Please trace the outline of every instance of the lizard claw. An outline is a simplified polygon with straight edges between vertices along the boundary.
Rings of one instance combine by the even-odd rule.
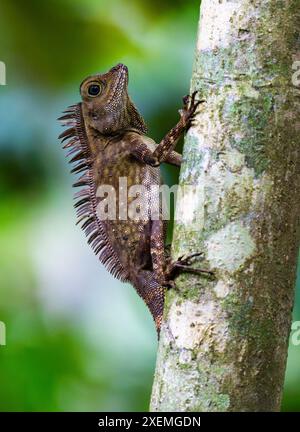
[[[184,107],[186,107],[188,105],[190,97],[190,95],[185,95],[182,99]]]
[[[192,259],[195,257],[199,257],[204,258],[203,252],[197,252],[192,254],[179,257],[177,261],[169,263],[167,271],[168,279],[168,280],[171,279],[176,276],[176,275],[179,271],[183,272],[187,272],[197,274],[206,274],[210,276],[214,275],[212,271],[204,269],[195,269],[191,267],[190,267],[192,263]]]
[[[198,92],[196,89],[192,94],[190,98],[190,102],[192,106],[195,102],[195,99]]]
[[[204,258],[203,253],[204,252],[198,252],[188,255],[182,255],[181,258],[180,256],[176,262],[181,264],[184,265],[191,265],[192,263],[192,258],[196,257],[200,257]]]
[[[194,116],[197,109],[199,105],[207,101],[203,100],[205,99],[197,100],[196,102],[196,96],[199,92],[197,90],[192,93],[192,95],[186,95],[183,99],[183,108],[179,111],[180,115],[183,120],[185,127],[189,127],[193,125],[192,121],[194,120]]]

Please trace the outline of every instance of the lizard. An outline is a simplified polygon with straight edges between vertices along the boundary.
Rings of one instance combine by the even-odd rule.
[[[154,319],[158,336],[162,324],[165,290],[173,284],[173,280],[178,270],[209,273],[209,271],[190,268],[190,258],[201,254],[195,254],[172,262],[165,249],[166,223],[162,218],[160,206],[158,219],[151,220],[149,209],[159,197],[151,192],[151,185],[161,185],[160,166],[163,162],[180,167],[183,157],[174,150],[178,139],[190,126],[201,100],[196,101],[196,92],[183,98],[184,105],[180,112],[180,119],[158,144],[147,136],[147,128],[144,120],[128,94],[128,68],[122,64],[118,64],[105,73],[89,76],[80,85],[81,102],[67,108],[59,119],[64,125],[69,126],[59,137],[64,142],[74,167],[71,172],[77,173],[84,172],[73,186],[82,188],[75,194],[77,214],[87,237],[95,253],[111,274],[123,282],[130,282],[147,305]],[[101,201],[98,191],[103,184],[113,187],[116,192],[117,206],[120,210],[119,194],[120,190],[120,178],[127,179],[128,185],[133,184],[144,186],[144,192],[141,197],[144,210],[142,216],[124,219],[118,214],[114,220],[99,217],[98,205]]]

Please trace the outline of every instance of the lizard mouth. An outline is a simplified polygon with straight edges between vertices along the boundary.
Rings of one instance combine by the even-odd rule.
[[[111,89],[111,93],[107,103],[108,107],[112,104],[114,105],[116,102],[121,100],[122,96],[123,93],[128,84],[128,68],[123,64],[119,64],[115,66],[108,72],[115,75],[113,84]]]
[[[76,201],[74,205],[78,219],[77,224],[82,224],[81,227],[88,238],[88,242],[100,260],[113,275],[123,281],[127,281],[127,274],[120,262],[118,257],[115,252],[106,233],[105,224],[97,217],[97,208],[96,185],[92,169],[93,159],[86,134],[82,112],[82,104],[78,103],[69,107],[64,111],[64,115],[58,119],[65,126],[70,127],[58,136],[66,144],[62,145],[64,149],[68,149],[67,157],[70,157],[69,162],[73,164],[73,168],[70,173],[83,173],[72,186],[81,188],[79,192],[75,193],[74,197]]]

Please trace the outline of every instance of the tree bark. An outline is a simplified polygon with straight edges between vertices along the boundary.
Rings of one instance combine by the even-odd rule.
[[[300,59],[300,25],[298,0],[242,0],[238,1],[202,0],[191,92],[198,89],[200,97],[207,101],[199,109],[195,124],[186,135],[180,179],[180,186],[193,185],[179,190],[172,248],[172,258],[203,250],[204,260],[195,262],[194,267],[211,269],[215,278],[182,273],[176,280],[177,289],[169,290],[167,294],[150,410],[156,411],[280,411],[294,294],[296,266],[300,235],[299,223],[300,205],[300,89],[292,84],[293,62]]]

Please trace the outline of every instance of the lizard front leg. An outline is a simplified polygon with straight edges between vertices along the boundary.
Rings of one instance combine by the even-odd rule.
[[[176,126],[172,128],[155,149],[151,148],[146,140],[140,136],[137,138],[133,138],[131,142],[131,151],[132,155],[142,162],[155,167],[159,166],[162,162],[168,162],[175,165],[180,166],[181,160],[180,155],[174,151],[174,149],[178,140],[184,131],[190,126],[197,108],[199,104],[204,102],[204,100],[196,101],[196,96],[197,92],[193,92],[192,96],[187,96],[183,99],[184,103],[184,107],[180,112],[180,119]]]
[[[194,91],[192,96],[185,96],[183,99],[184,107],[179,111],[180,115],[180,119],[174,128],[172,128],[159,144],[153,153],[153,158],[157,161],[157,165],[165,161],[170,152],[174,149],[178,140],[185,130],[190,126],[195,114],[197,107],[205,101],[203,100],[196,101],[197,91]]]

